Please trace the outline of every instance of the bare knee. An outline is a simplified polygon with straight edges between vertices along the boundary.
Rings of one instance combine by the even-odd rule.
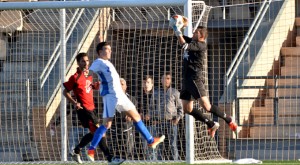
[[[139,113],[135,110],[128,110],[130,111],[126,111],[126,115],[131,118],[134,122],[137,122],[141,120],[141,117]]]
[[[199,103],[201,104],[201,108],[202,106],[206,111],[210,111],[211,109],[211,105],[209,100],[208,97],[203,97],[199,99]]]
[[[182,100],[182,103],[183,109],[185,113],[189,113],[192,112],[193,108],[193,101]]]
[[[193,110],[189,107],[191,106],[186,106],[188,105],[184,106],[183,105],[183,109],[185,113],[189,113]]]
[[[111,127],[111,124],[106,123],[104,126],[108,129],[112,128]]]
[[[211,109],[211,104],[209,103],[207,103],[203,105],[203,107],[206,111],[210,111]]]
[[[206,111],[210,111],[211,108],[211,104],[208,102],[209,103],[205,102],[207,103],[203,103],[202,106]]]
[[[112,124],[112,119],[106,119],[103,124],[107,129],[110,129]]]

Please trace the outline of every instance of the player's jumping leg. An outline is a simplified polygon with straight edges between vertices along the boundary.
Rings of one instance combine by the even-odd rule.
[[[108,147],[107,147],[105,133],[107,130],[107,128],[110,128],[112,120],[112,118],[106,118],[105,120],[106,126],[102,125],[95,131],[93,139],[89,148],[87,156],[90,161],[94,161],[95,149],[98,144],[99,144],[99,146],[104,153],[104,154],[107,158],[108,162],[109,165],[117,165],[121,164],[125,161],[124,159],[120,159],[113,157],[109,151]]]
[[[208,133],[213,139],[215,135],[215,134],[219,127],[219,123],[217,122],[215,122],[211,120],[206,116],[198,109],[193,109],[189,114],[193,116],[194,117],[196,121],[201,121],[205,123],[207,125],[208,129]]]
[[[160,137],[152,137],[152,136],[148,130],[145,126],[142,120],[137,121],[139,122],[135,122],[133,123],[134,125],[137,129],[147,141],[149,147],[153,148],[154,150],[158,144],[164,141],[165,137],[165,135],[163,135]]]
[[[112,155],[109,150],[107,144],[106,139],[105,135],[104,138],[103,136],[99,144],[100,149],[102,150],[108,161],[108,165],[117,165],[122,164],[125,160],[126,159],[117,158]]]
[[[142,135],[146,140],[148,144],[148,146],[154,149],[155,149],[158,144],[164,141],[165,137],[163,134],[161,137],[153,137],[150,133],[148,129],[146,127],[141,119],[141,118],[139,114],[136,110],[135,107],[133,110],[125,111],[127,116],[131,117],[134,122],[133,123],[136,128]]]
[[[208,134],[213,138],[215,134],[215,133],[219,127],[219,123],[211,120],[198,109],[194,108],[193,107],[193,101],[187,100],[182,100],[184,112],[194,117],[196,121],[200,121],[205,123],[207,125],[208,129]]]
[[[102,125],[98,128],[97,129],[94,134],[93,139],[89,148],[87,156],[90,161],[94,161],[94,159],[95,149],[98,144],[103,136],[107,130],[107,128],[103,125]]]
[[[93,134],[91,133],[87,133],[89,134],[84,135],[79,144],[76,146],[71,154],[73,158],[73,160],[79,163],[80,164],[82,164],[82,161],[80,157],[81,149],[86,146],[89,142],[91,142],[93,138]]]
[[[212,105],[210,111],[210,112],[219,117],[225,120],[225,121],[229,126],[232,131],[236,133],[237,129],[237,125],[230,116],[227,116],[226,113],[222,112],[220,108],[218,106]]]

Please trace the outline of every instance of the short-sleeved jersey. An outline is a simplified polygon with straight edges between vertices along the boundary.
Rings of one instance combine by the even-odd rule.
[[[124,94],[120,83],[120,79],[119,75],[116,70],[112,63],[108,60],[104,60],[104,59],[99,58],[95,60],[90,67],[90,70],[97,74],[101,82],[100,89],[100,96],[104,96],[108,94],[112,94],[116,95],[117,98],[119,98],[119,95],[123,93]]]
[[[91,111],[95,109],[93,97],[92,82],[93,84],[93,77],[91,72],[87,75],[89,76],[84,76],[84,75],[80,69],[78,68],[76,73],[70,77],[68,81],[64,83],[63,84],[66,90],[69,91],[73,91],[78,102],[80,102],[83,107],[88,110],[92,110]]]
[[[184,79],[188,79],[190,78],[195,79],[202,78],[202,72],[204,71],[204,67],[207,49],[207,46],[205,42],[200,42],[192,41],[192,39],[188,37],[184,36],[184,38],[187,43],[182,46],[183,50],[184,48],[183,65],[183,77]]]

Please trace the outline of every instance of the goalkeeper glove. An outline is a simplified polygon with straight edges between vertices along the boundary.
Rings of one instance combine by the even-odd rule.
[[[181,29],[187,26],[188,22],[188,19],[187,18],[180,15],[175,15],[171,17],[170,20],[169,25],[174,31],[176,36],[182,36],[182,34]]]
[[[178,27],[174,25],[173,28],[174,31],[176,36],[178,36],[176,37],[182,36],[182,32],[181,31]]]

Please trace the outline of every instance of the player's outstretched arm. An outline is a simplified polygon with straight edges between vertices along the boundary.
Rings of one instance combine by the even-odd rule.
[[[178,38],[180,45],[184,45],[186,42],[184,38],[182,33],[182,29],[186,27],[188,24],[188,19],[186,17],[179,15],[175,15],[171,17],[169,22],[169,26],[173,29],[175,34]]]

